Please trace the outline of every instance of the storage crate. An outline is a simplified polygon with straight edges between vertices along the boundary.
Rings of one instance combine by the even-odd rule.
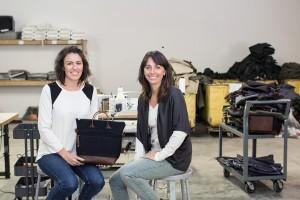
[[[184,97],[186,103],[188,115],[191,128],[194,128],[196,123],[196,94],[192,94],[188,93],[190,94],[185,94]]]
[[[37,164],[35,162],[35,158],[34,156],[33,163],[33,168],[31,168],[31,157],[28,157],[26,163],[26,157],[22,156],[16,162],[14,166],[14,172],[15,176],[27,176],[25,175],[31,176],[33,171],[34,176],[38,175],[37,174]]]
[[[16,197],[22,198],[23,197],[27,197],[34,196],[37,185],[36,186],[37,181],[37,177],[34,177],[34,181],[33,188],[32,187],[31,179],[30,178],[26,179],[25,177],[21,177],[15,186],[15,193]],[[39,186],[39,192],[38,196],[46,196],[47,194],[47,182],[46,182],[48,178],[44,178],[44,176],[41,180],[41,184]],[[26,182],[27,180],[27,184]]]
[[[223,114],[223,106],[226,105],[225,97],[229,92],[229,88],[228,84],[214,84],[210,85],[206,85],[205,102],[205,113],[204,115],[206,120],[210,126],[214,127],[218,127],[221,122],[222,122]]]
[[[18,124],[13,130],[13,138],[16,139],[31,139],[29,138],[35,139],[39,139],[40,137],[37,124],[27,124],[23,123],[25,124]]]

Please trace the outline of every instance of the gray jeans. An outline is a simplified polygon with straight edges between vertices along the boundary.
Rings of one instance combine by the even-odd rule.
[[[171,166],[166,160],[162,161],[156,161],[143,158],[139,159],[131,162],[124,165],[111,176],[109,182],[112,194],[114,200],[129,200],[129,196],[127,191],[127,187],[134,191],[142,200],[159,200],[158,196],[149,184],[149,180],[161,178],[173,175],[182,173],[182,171],[176,169]]]

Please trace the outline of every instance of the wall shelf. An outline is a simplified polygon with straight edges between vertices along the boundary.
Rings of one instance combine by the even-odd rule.
[[[86,50],[87,40],[17,40],[11,39],[13,40],[0,40],[0,45],[38,45],[75,45],[80,46],[85,55],[87,54],[87,48]]]
[[[66,45],[64,46],[71,45],[75,45],[82,49],[83,53],[87,56],[87,40],[18,40],[13,39],[9,40],[0,40],[0,46],[13,46],[34,45],[38,46],[49,45]],[[53,81],[43,80],[0,80],[0,87],[30,87],[43,86],[49,83]]]
[[[38,86],[42,86],[51,82],[53,81],[48,81],[44,80],[46,81],[38,80],[0,80],[0,87],[9,87],[14,86],[18,87],[22,86],[27,87]]]

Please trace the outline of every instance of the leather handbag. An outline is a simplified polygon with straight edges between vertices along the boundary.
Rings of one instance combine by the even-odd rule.
[[[122,146],[122,140],[123,130],[125,126],[125,122],[114,121],[108,117],[107,113],[107,120],[100,119],[102,120],[95,119],[99,114],[104,112],[97,111],[94,115],[92,119],[76,119],[77,128],[76,130],[77,136],[76,145],[77,155],[84,159],[84,163],[102,165],[112,165],[116,162],[120,155]]]

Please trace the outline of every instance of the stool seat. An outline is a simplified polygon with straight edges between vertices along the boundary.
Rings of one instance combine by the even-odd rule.
[[[193,171],[190,167],[187,171],[181,174],[179,174],[162,178],[153,180],[152,182],[153,186],[152,184],[154,191],[156,188],[156,181],[160,180],[167,181],[168,183],[168,189],[169,199],[172,200],[176,200],[176,181],[180,181],[181,187],[182,199],[185,200],[190,200],[189,187],[188,182],[188,178],[192,175]]]
[[[187,179],[191,176],[193,171],[192,170],[190,167],[187,171],[181,174],[170,176],[163,178],[157,180],[175,181],[180,180]]]

